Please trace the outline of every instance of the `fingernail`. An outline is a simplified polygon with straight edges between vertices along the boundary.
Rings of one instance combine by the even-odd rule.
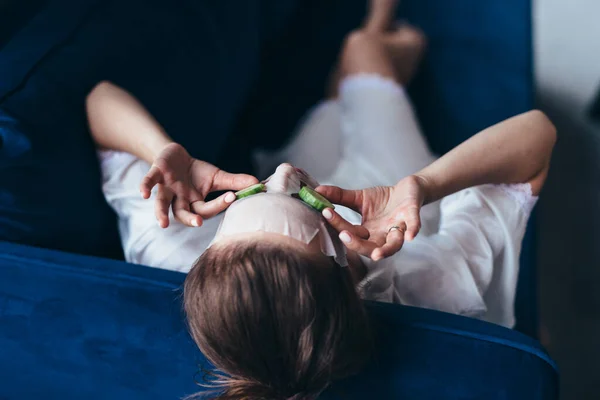
[[[328,209],[324,209],[322,213],[324,217],[328,220],[332,219],[333,217],[333,213]]]
[[[193,219],[191,222],[192,225],[196,227],[200,226],[199,225],[197,219]]]
[[[228,193],[225,197],[225,199],[224,199],[226,203],[231,203],[235,201],[236,197],[237,196],[233,193]]]
[[[352,240],[351,236],[348,233],[344,232],[339,235],[339,236],[342,241],[342,242],[346,243],[350,243]]]

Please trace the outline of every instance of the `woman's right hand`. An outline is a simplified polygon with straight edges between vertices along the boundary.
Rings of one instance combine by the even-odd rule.
[[[350,250],[353,250],[376,261],[394,254],[402,248],[405,240],[411,241],[418,233],[421,227],[420,210],[427,197],[427,183],[424,178],[417,176],[408,176],[393,186],[376,187],[360,190],[347,190],[334,186],[320,186],[316,190],[333,203],[342,205],[354,210],[362,215],[362,225],[352,225],[331,209],[324,210],[323,215],[328,221],[340,234],[340,238]]]
[[[210,192],[226,190],[240,190],[258,182],[257,178],[244,174],[233,174],[223,171],[211,164],[194,158],[186,151],[184,147],[176,143],[170,143],[163,148],[155,159],[150,169],[142,181],[140,188],[143,198],[148,199],[153,188],[157,186],[157,196],[155,202],[155,215],[161,227],[166,228],[169,224],[169,209],[172,205],[173,213],[177,220],[186,225],[196,227],[202,225],[204,219],[211,218],[227,208],[236,199],[235,194],[230,191],[209,202],[203,201]]]

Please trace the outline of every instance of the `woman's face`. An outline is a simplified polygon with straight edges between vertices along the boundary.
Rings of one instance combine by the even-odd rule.
[[[326,222],[320,213],[306,204],[298,197],[298,193],[303,186],[315,187],[319,184],[304,171],[286,163],[279,166],[273,175],[265,180],[266,192],[253,195],[234,202],[226,212],[213,242],[221,244],[241,240],[259,240],[272,242],[284,246],[293,246],[299,250],[315,253],[323,253],[329,256],[334,256],[339,264],[342,257],[345,263],[345,249],[335,232]]]
[[[283,163],[277,167],[276,172],[263,182],[267,188],[267,193],[282,193],[290,195],[297,194],[303,186],[308,186],[314,189],[318,186],[318,182],[304,171],[287,163]]]

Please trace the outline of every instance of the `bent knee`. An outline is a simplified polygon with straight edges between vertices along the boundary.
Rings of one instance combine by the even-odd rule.
[[[344,54],[349,54],[360,53],[367,49],[371,47],[375,41],[374,35],[363,30],[356,30],[351,32],[347,35],[345,39],[343,48],[344,50]]]
[[[381,55],[385,54],[381,41],[371,33],[361,30],[351,32],[347,35],[344,44],[341,60],[341,69],[345,75],[361,72],[370,72],[386,74],[392,71],[382,71],[387,64],[382,65],[382,60],[387,59]]]

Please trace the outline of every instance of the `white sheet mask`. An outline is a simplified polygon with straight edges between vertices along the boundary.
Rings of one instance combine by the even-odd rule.
[[[277,169],[275,173],[265,181],[266,193],[259,193],[234,202],[228,209],[211,244],[217,243],[225,237],[237,234],[259,231],[280,234],[292,238],[308,245],[318,236],[322,253],[335,259],[340,266],[347,266],[346,251],[335,230],[329,226],[320,213],[292,195],[298,193],[303,185],[314,187],[318,186],[317,182],[305,172],[288,164],[282,164]]]

